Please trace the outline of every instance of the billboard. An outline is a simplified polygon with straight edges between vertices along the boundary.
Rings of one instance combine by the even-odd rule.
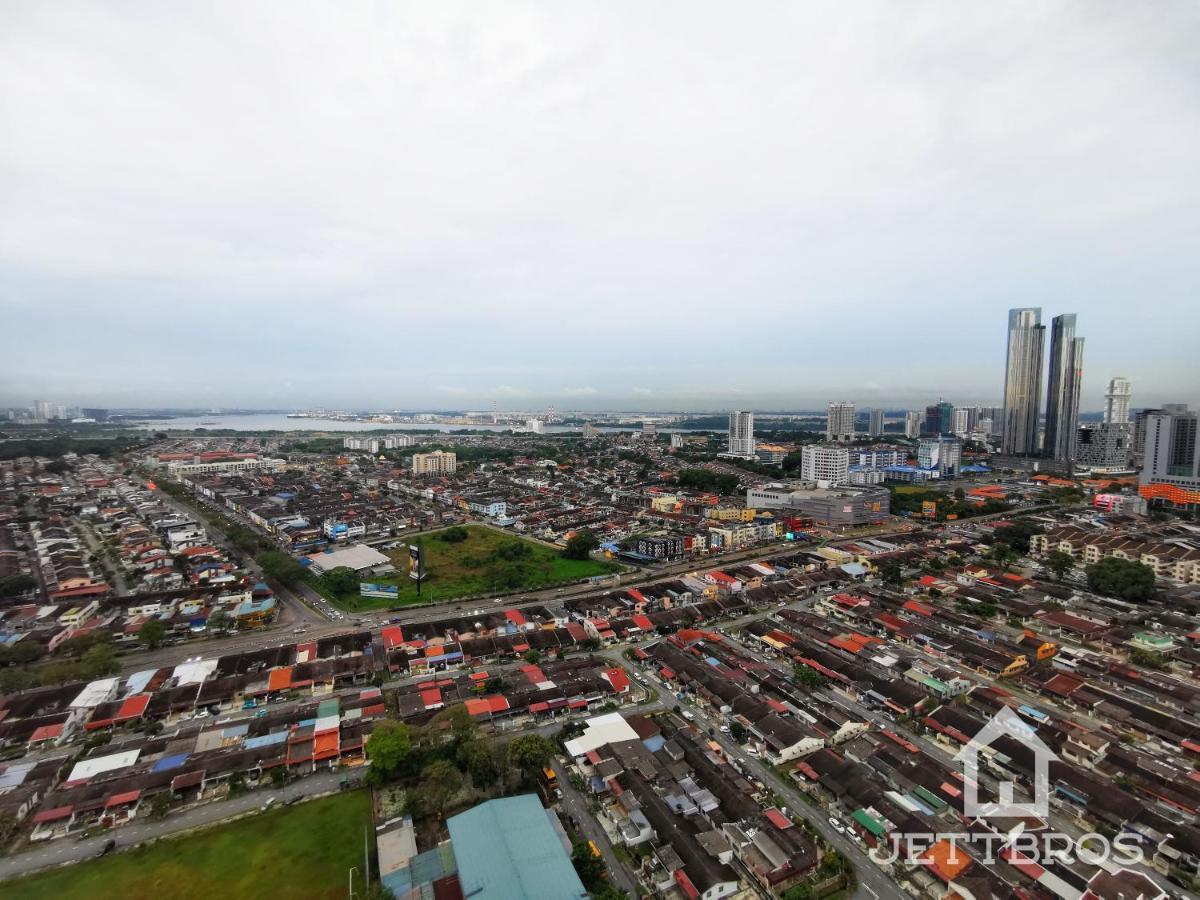
[[[415,580],[419,580],[423,575],[421,556],[421,548],[417,545],[409,545],[409,577]]]
[[[929,519],[936,519],[937,515],[937,501],[922,501],[922,517]]]
[[[397,599],[399,588],[395,585],[360,582],[360,596],[388,599]]]

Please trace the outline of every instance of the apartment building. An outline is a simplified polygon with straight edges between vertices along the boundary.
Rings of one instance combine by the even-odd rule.
[[[412,471],[414,475],[422,476],[427,475],[434,475],[455,474],[457,466],[457,455],[453,452],[437,450],[427,453],[415,453],[412,458]]]

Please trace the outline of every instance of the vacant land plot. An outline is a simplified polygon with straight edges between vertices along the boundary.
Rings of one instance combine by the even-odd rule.
[[[338,600],[339,605],[350,610],[369,610],[429,602],[431,596],[437,603],[466,596],[539,588],[618,571],[622,568],[614,563],[592,560],[573,560],[564,558],[559,549],[490,528],[479,526],[459,526],[422,535],[413,542],[422,548],[425,574],[419,598],[415,581],[408,576],[409,551],[406,545],[389,553],[397,570],[395,574],[371,580],[397,585],[399,589],[396,599],[350,597]]]
[[[345,897],[349,867],[363,865],[363,827],[370,823],[369,792],[359,790],[291,807],[275,809],[246,819],[107,857],[5,883],[0,894],[31,900],[178,900],[219,897],[223,900],[289,898],[340,899]]]

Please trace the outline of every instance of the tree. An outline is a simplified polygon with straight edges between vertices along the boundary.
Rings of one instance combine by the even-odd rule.
[[[524,654],[525,661],[531,665],[536,665],[540,659],[540,652],[536,649],[531,649]]]
[[[228,780],[229,796],[237,796],[246,792],[245,776],[243,772],[239,771],[235,771]]]
[[[1154,570],[1145,564],[1108,556],[1089,566],[1085,570],[1089,587],[1092,591],[1108,596],[1132,602],[1139,602],[1150,598],[1153,594],[1156,580]]]
[[[493,784],[501,774],[492,745],[486,741],[477,738],[466,741],[459,746],[456,756],[456,761],[460,768],[468,774],[474,786],[480,789]]]
[[[794,666],[794,676],[796,681],[800,684],[810,688],[816,688],[826,685],[827,679],[821,673],[804,663],[796,663]]]
[[[139,640],[151,649],[159,648],[166,634],[166,627],[160,619],[155,618],[151,618],[140,627],[138,633]]]
[[[37,682],[37,677],[32,673],[23,669],[3,668],[0,672],[0,695],[10,694],[33,687]]]
[[[366,778],[371,785],[378,786],[393,778],[408,758],[411,750],[412,740],[408,726],[400,722],[385,719],[376,723],[366,745],[366,752],[371,765]]]
[[[357,572],[352,568],[341,566],[331,570],[322,576],[322,582],[330,593],[339,598],[357,595],[359,591],[359,578]]]
[[[439,820],[443,818],[448,804],[463,788],[463,778],[457,767],[447,760],[436,760],[422,769],[420,792],[422,800],[436,815]]]
[[[456,703],[439,712],[430,722],[430,729],[435,730],[443,726],[447,727],[455,743],[459,744],[470,739],[475,733],[478,727],[476,722],[467,709],[464,703]]]
[[[377,881],[373,881],[369,883],[363,896],[363,900],[395,900],[395,895],[393,891],[381,882]]]
[[[1043,561],[1044,566],[1052,572],[1058,581],[1062,581],[1066,574],[1073,570],[1075,566],[1075,562],[1071,555],[1063,551],[1055,550],[1047,554]]]
[[[782,896],[782,900],[811,900],[812,896],[812,888],[809,884],[803,883],[799,883],[786,890]]]
[[[171,807],[172,797],[170,791],[164,791],[157,794],[151,799],[149,811],[149,818],[156,820],[160,820],[166,817]]]
[[[97,644],[90,648],[83,656],[80,662],[80,675],[84,678],[90,680],[107,677],[120,672],[120,665],[117,660],[115,650],[107,644]]]
[[[735,721],[730,724],[730,733],[732,738],[739,744],[743,744],[748,736],[747,728],[739,722]]]
[[[16,833],[20,824],[15,814],[10,809],[0,809],[0,850],[3,850],[12,839]]]
[[[37,587],[37,581],[33,576],[26,574],[16,574],[0,578],[0,597],[11,597],[20,595]]]
[[[233,621],[229,614],[222,610],[218,609],[213,612],[208,618],[206,626],[208,630],[215,632],[225,631],[229,628]]]
[[[606,867],[602,858],[595,855],[587,841],[577,840],[573,844],[571,860],[584,886],[590,891],[598,890],[604,882],[606,877]]]
[[[556,750],[555,745],[548,739],[534,732],[516,737],[508,744],[508,758],[511,764],[530,779],[551,760]]]
[[[598,548],[599,541],[595,534],[587,529],[582,529],[568,539],[562,554],[566,559],[585,560],[589,558],[592,551]]]
[[[903,581],[903,567],[897,562],[892,559],[881,564],[879,568],[881,578],[884,583],[899,586]]]
[[[264,551],[256,556],[255,560],[265,575],[287,586],[298,584],[306,579],[308,572],[306,567],[289,554],[279,551]]]
[[[1001,542],[994,545],[989,554],[992,561],[1004,571],[1007,571],[1011,566],[1019,557],[1018,553],[1013,547],[1006,543]]]
[[[270,777],[272,785],[277,788],[281,788],[287,785],[288,777],[288,773],[285,766],[276,766],[270,770]]]
[[[965,492],[963,488],[959,487],[954,490],[953,494],[956,501],[963,501],[965,498]]]
[[[1005,543],[1021,555],[1028,553],[1030,548],[1030,540],[1032,536],[1042,533],[1042,527],[1035,522],[1019,521],[997,527],[993,533],[994,541],[1001,543]]]

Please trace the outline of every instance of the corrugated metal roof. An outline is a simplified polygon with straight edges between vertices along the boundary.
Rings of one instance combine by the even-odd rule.
[[[448,825],[459,869],[459,876],[464,896],[485,896],[491,900],[579,900],[588,896],[548,818],[549,814],[533,794],[491,800],[449,819]]]

